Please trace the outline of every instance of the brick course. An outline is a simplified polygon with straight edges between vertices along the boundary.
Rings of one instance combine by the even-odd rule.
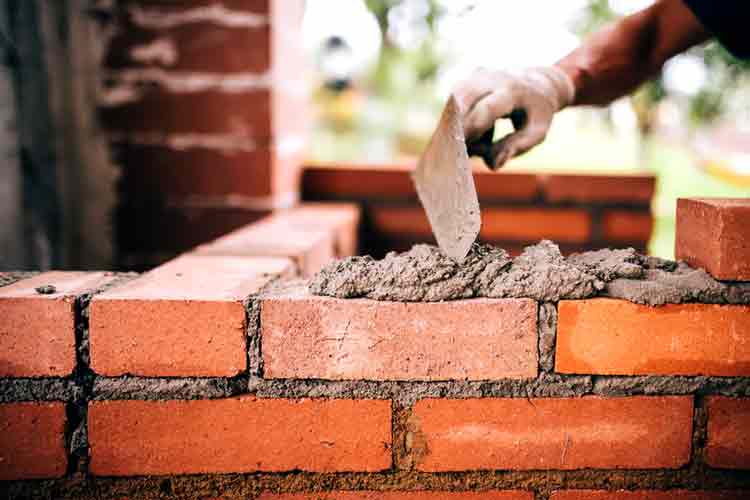
[[[402,380],[477,380],[511,378],[530,378],[536,376],[538,368],[536,324],[536,303],[528,299],[480,299],[439,303],[402,303],[330,298],[303,295],[264,299],[261,308],[261,332],[265,374],[267,378]]]
[[[380,471],[391,466],[390,402],[384,401],[255,399],[250,396],[230,399],[194,401],[118,401],[92,402],[89,411],[89,438],[91,446],[91,473],[102,476],[121,476],[157,474],[215,473],[302,470],[323,472],[350,471]]]
[[[259,500],[534,500],[534,492],[526,491],[493,491],[471,492],[423,491],[362,491],[356,492],[342,491],[328,493],[300,494],[277,494],[265,493],[260,495]]]
[[[0,376],[12,377],[68,376],[75,368],[75,301],[77,297],[109,282],[113,278],[105,273],[65,272],[51,271],[0,288]],[[55,286],[55,294],[40,294],[34,289],[47,285]]]
[[[288,259],[194,256],[182,256],[122,286],[97,296],[91,301],[90,312],[91,365],[98,374],[113,376],[128,374],[147,376],[233,376],[246,369],[246,314],[243,302],[249,295],[256,292],[274,277],[291,273],[294,268]]]
[[[719,468],[740,469],[750,469],[750,398],[710,397],[708,401],[708,438],[706,452],[706,460],[709,465]]]
[[[413,411],[412,422],[418,470],[429,472],[472,470],[515,469],[525,470],[598,468],[607,469],[629,469],[678,468],[690,460],[693,407],[690,397],[638,397],[616,398],[587,397],[583,398],[513,399],[470,399],[466,400],[432,399],[417,401]]]
[[[563,373],[639,375],[651,374],[666,375],[692,375],[747,376],[750,372],[750,306],[695,304],[666,305],[659,307],[639,305],[623,300],[599,298],[586,300],[560,301],[559,308],[555,371]]]
[[[11,404],[0,404],[0,480],[47,478],[61,477],[65,474],[67,463],[64,435],[66,419],[64,403],[13,403]]]
[[[716,491],[700,490],[696,491],[680,489],[671,489],[673,490],[661,491],[655,490],[617,491],[574,490],[566,491],[555,491],[550,496],[550,500],[743,500],[747,498],[748,492],[736,491]]]

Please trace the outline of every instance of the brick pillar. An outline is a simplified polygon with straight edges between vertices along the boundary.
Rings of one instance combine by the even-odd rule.
[[[109,132],[116,159],[121,168],[120,201],[115,214],[120,267],[141,267],[152,265],[186,249],[220,235],[278,209],[297,203],[299,171],[305,140],[306,87],[300,32],[304,0],[119,0],[111,23],[114,29],[104,57],[106,72],[100,115]]]

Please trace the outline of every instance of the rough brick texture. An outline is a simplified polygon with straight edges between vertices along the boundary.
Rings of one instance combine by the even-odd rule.
[[[271,378],[359,379],[378,380],[423,380],[529,378],[536,376],[538,368],[536,321],[536,303],[528,299],[480,299],[439,303],[402,303],[330,298],[302,295],[264,299],[261,308],[261,329],[265,376]]]
[[[75,298],[104,284],[112,278],[104,273],[62,272],[52,271],[0,288],[0,376],[23,377],[54,376],[65,376],[71,374],[75,365]],[[48,284],[55,288],[55,294],[40,294],[34,289]]]
[[[700,490],[696,491],[692,490],[672,489],[672,490],[660,491],[656,490],[616,491],[572,490],[566,491],[559,491],[553,492],[550,496],[550,500],[745,500],[748,496],[748,491],[714,491]]]
[[[90,307],[91,367],[99,374],[113,376],[128,374],[148,376],[234,376],[246,368],[246,313],[242,302],[276,276],[289,274],[294,267],[289,260],[278,258],[183,256],[122,286],[94,297]]]
[[[706,460],[709,465],[720,468],[741,469],[750,469],[750,398],[710,397],[708,401],[708,439],[706,453]]]
[[[587,397],[578,399],[551,398],[547,399],[478,399],[460,400],[430,399],[418,401],[414,408],[412,422],[418,469],[427,472],[495,469],[580,469],[584,468],[627,469],[678,468],[690,460],[693,407],[690,397],[645,397],[611,398]]]
[[[92,403],[89,410],[89,437],[91,448],[90,470],[94,475],[113,476],[156,474],[212,473],[300,470],[317,471],[380,471],[391,466],[390,402],[370,400],[295,400],[242,398],[218,400],[172,401],[109,401]]]
[[[67,463],[64,435],[66,416],[64,403],[13,403],[11,404],[0,404],[0,480],[44,478],[60,477],[65,474]]]
[[[675,250],[676,258],[686,261],[694,266],[704,268],[718,279],[750,281],[750,198],[738,199],[677,199],[676,243]]]
[[[493,491],[471,492],[423,491],[362,491],[356,492],[340,491],[331,493],[289,494],[277,494],[265,493],[260,496],[258,500],[534,500],[534,492],[526,491]]]
[[[694,304],[667,305],[656,308],[613,299],[596,299],[560,302],[558,308],[558,323],[556,361],[556,371],[564,373],[632,375],[636,374],[750,376],[750,306]]]

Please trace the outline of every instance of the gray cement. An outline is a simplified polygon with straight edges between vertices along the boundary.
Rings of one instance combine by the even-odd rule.
[[[633,248],[616,250],[604,249],[563,257],[555,243],[545,240],[527,247],[521,255],[512,259],[504,250],[487,245],[475,244],[467,258],[460,264],[446,256],[435,246],[421,244],[404,253],[391,252],[381,261],[368,256],[347,258],[330,263],[311,280],[308,288],[313,294],[344,298],[364,297],[372,299],[410,302],[451,300],[474,297],[505,298],[528,298],[554,302],[564,299],[582,299],[597,296],[607,296],[655,306],[670,303],[695,302],[740,304],[750,303],[750,283],[720,283],[703,270],[691,268],[686,264],[640,255]]]
[[[35,401],[72,401],[77,399],[81,396],[82,389],[69,379],[49,378],[36,379],[26,378],[18,379],[4,378],[0,380],[0,403]]]
[[[122,399],[139,400],[202,399],[212,399],[230,397],[246,392],[247,384],[247,378],[243,376],[232,378],[149,378],[124,376],[116,378],[99,377],[94,380],[91,397],[92,400]]]

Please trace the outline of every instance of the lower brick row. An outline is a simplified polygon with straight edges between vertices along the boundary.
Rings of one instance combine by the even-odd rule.
[[[96,476],[121,476],[207,473],[304,471],[321,472],[379,472],[393,469],[393,443],[404,443],[417,471],[430,472],[485,470],[677,469],[691,461],[694,417],[693,399],[689,396],[548,398],[425,399],[417,401],[404,422],[394,425],[392,404],[389,400],[303,399],[270,399],[242,396],[215,400],[174,400],[160,401],[116,400],[88,403],[89,472]],[[67,468],[66,429],[69,425],[64,402],[44,403],[9,403],[0,405],[0,479],[62,478]],[[750,398],[716,397],[707,398],[708,419],[706,461],[711,468],[750,469]]]

